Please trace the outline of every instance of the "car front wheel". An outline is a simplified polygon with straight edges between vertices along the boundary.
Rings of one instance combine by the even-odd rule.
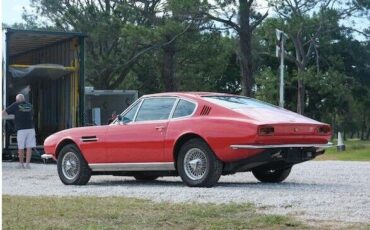
[[[289,176],[292,167],[287,167],[289,168],[279,169],[268,169],[260,170],[262,169],[252,170],[253,175],[257,178],[255,179],[257,179],[262,182],[273,183],[278,183],[283,181]]]
[[[222,172],[222,162],[216,158],[215,154],[210,148],[203,140],[199,139],[191,139],[182,146],[178,155],[177,164],[178,171],[184,183],[191,187],[211,187],[218,182]]]
[[[67,185],[83,185],[87,184],[91,176],[91,172],[85,160],[76,146],[72,144],[69,144],[62,148],[59,154],[57,164],[58,174],[62,182]]]

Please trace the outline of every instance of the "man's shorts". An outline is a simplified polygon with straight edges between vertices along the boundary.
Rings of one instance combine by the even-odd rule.
[[[36,147],[35,133],[35,129],[23,129],[17,131],[17,139],[18,149],[32,148]]]

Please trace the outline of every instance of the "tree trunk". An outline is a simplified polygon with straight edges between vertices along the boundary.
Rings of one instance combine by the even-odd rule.
[[[331,136],[332,140],[335,136],[336,132],[336,114],[334,110],[334,113],[332,115],[332,122],[331,126],[332,130],[332,138]]]
[[[250,11],[251,5],[253,1],[239,0],[239,24],[240,22],[239,41],[240,50],[239,54],[241,73],[241,85],[242,95],[251,97],[252,95],[253,80],[252,63],[251,41],[251,37],[252,29],[250,23]]]
[[[366,127],[363,126],[361,129],[361,134],[360,138],[361,140],[365,140],[365,137]]]
[[[297,97],[297,113],[302,114],[303,116],[304,112],[304,84],[302,79],[298,79],[298,84],[297,88],[298,86]]]
[[[305,89],[303,80],[301,75],[302,71],[303,70],[298,69],[298,74],[297,91],[297,113],[302,115],[304,114],[304,110],[305,102],[304,104],[305,93]]]
[[[164,83],[166,93],[167,92],[172,92],[177,91],[177,86],[175,80],[175,72],[176,56],[175,58],[176,52],[176,46],[174,41],[163,48],[163,53],[164,51],[163,58],[161,76]]]
[[[366,122],[366,118],[367,114],[365,113],[363,113],[362,123],[361,128],[361,135],[360,139],[363,140],[365,140],[365,132],[367,131]]]
[[[250,97],[252,96],[252,88],[253,82],[252,77],[251,64],[247,58],[242,54],[240,56],[240,62],[241,80],[241,95],[247,96]]]
[[[346,131],[343,129],[343,140],[346,141],[347,139]]]

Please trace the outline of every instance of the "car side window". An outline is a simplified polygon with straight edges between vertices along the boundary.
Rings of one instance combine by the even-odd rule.
[[[180,100],[177,105],[173,115],[172,117],[175,118],[181,117],[188,116],[192,114],[196,106],[194,103],[184,100]]]
[[[134,117],[138,108],[140,104],[140,102],[137,103],[122,117],[122,122],[124,123],[128,123],[133,121],[134,119]]]
[[[147,98],[149,99],[144,99],[144,100],[139,110],[136,118],[135,121],[139,121],[158,120],[164,120],[168,119],[174,104],[176,100],[175,98]]]

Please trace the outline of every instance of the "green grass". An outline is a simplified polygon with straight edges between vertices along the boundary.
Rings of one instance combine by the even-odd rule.
[[[370,140],[363,141],[356,139],[351,139],[345,141],[346,150],[342,152],[337,152],[337,150],[336,146],[327,149],[324,155],[317,157],[317,160],[334,160],[355,161],[370,161]],[[337,143],[336,139],[333,143],[335,144]]]
[[[184,204],[158,203],[145,200],[121,197],[37,197],[13,196],[5,195],[3,198],[3,229],[290,229],[294,228],[299,229],[309,228],[306,225],[290,217],[277,215],[267,215],[256,212],[256,208],[249,204],[229,204],[225,205],[207,204]]]

